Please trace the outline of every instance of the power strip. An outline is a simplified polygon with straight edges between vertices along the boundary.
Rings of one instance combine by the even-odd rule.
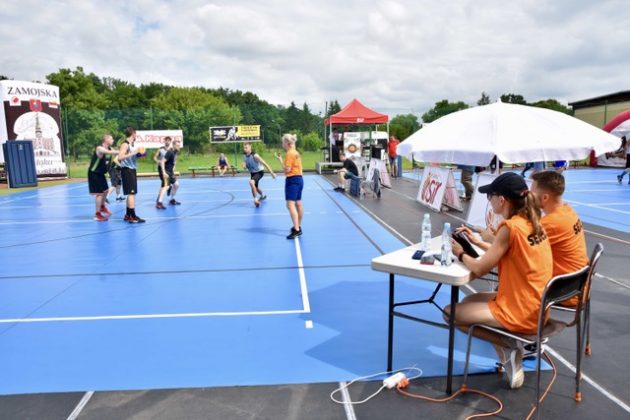
[[[387,389],[391,389],[397,386],[402,380],[406,378],[405,374],[401,372],[399,372],[383,380],[383,386],[387,388]]]

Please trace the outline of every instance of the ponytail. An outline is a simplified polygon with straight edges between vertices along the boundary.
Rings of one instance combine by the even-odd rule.
[[[540,236],[545,232],[540,222],[541,215],[541,211],[536,204],[534,196],[532,192],[527,190],[522,197],[515,199],[506,198],[511,204],[512,209],[511,210],[510,218],[515,215],[520,215],[529,221],[533,227],[533,234],[536,236]]]

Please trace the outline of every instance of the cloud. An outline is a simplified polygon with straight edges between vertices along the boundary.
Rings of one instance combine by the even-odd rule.
[[[307,103],[315,112],[323,109],[325,101],[337,100],[343,105],[355,96],[375,109],[390,113],[423,113],[441,99],[474,104],[484,90],[494,99],[503,93],[517,93],[532,101],[554,97],[564,102],[629,89],[626,76],[630,63],[625,44],[630,34],[629,13],[623,1],[558,0],[554,2],[527,0],[519,2],[457,0],[450,2],[420,2],[408,0],[291,2],[284,0],[266,1],[141,0],[132,2],[50,1],[25,0],[4,4],[0,14],[2,74],[18,79],[39,80],[63,67],[83,66],[86,71],[139,83],[159,82],[183,86],[225,87],[253,92],[274,104]]]

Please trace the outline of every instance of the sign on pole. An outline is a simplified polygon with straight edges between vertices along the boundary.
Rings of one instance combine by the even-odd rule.
[[[0,84],[0,143],[13,140],[27,140],[33,143],[36,170],[38,177],[63,177],[67,175],[67,168],[63,151],[63,140],[61,127],[59,90],[57,86],[38,83],[10,80],[2,80]],[[4,162],[2,148],[0,148],[0,162]]]
[[[228,143],[251,142],[255,142],[262,141],[261,134],[260,125],[243,125],[239,126],[231,126],[211,127],[209,128],[210,140],[211,143]]]
[[[163,146],[165,137],[170,137],[172,141],[179,140],[183,147],[183,130],[138,130],[136,133],[135,147],[143,147],[146,149],[157,149]]]

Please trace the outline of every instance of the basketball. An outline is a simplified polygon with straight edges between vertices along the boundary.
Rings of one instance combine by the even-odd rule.
[[[138,153],[142,155],[145,154],[145,148],[143,147],[139,147],[138,149]]]

